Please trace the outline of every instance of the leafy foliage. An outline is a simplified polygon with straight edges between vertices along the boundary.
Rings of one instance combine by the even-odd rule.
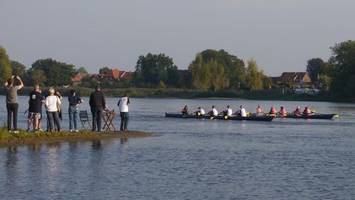
[[[38,60],[32,64],[32,68],[30,70],[32,71],[32,75],[36,75],[32,77],[33,81],[35,82],[39,82],[43,81],[47,86],[55,86],[68,85],[72,83],[71,78],[75,73],[75,65],[63,63],[49,58],[47,59],[42,59]],[[44,76],[42,79],[39,75],[43,72]]]
[[[162,86],[162,84],[175,85],[179,79],[177,71],[177,66],[174,64],[173,59],[163,54],[153,54],[149,53],[145,56],[140,56],[136,64],[135,79],[136,84],[151,87]]]
[[[4,48],[0,46],[0,81],[2,85],[7,79],[11,77],[12,71],[10,61],[5,49]]]
[[[330,59],[330,62],[333,68],[333,80],[331,86],[331,92],[338,96],[351,97],[355,97],[355,87],[354,89],[355,81],[355,41],[350,40],[343,42],[339,43],[332,47],[333,54]]]
[[[245,71],[244,62],[240,59],[233,55],[231,55],[227,52],[223,50],[214,50],[208,49],[198,54],[193,62],[189,65],[189,70],[192,76],[192,83],[195,88],[205,90],[211,89],[215,90],[225,89],[233,87],[239,89],[241,81],[243,84],[245,81]]]

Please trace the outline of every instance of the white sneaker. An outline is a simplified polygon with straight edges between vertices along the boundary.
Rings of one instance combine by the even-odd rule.
[[[70,130],[70,132],[73,132],[73,130]]]
[[[78,131],[80,130],[75,130],[76,133],[80,132]]]
[[[15,130],[12,132],[16,134],[20,132],[18,130]]]

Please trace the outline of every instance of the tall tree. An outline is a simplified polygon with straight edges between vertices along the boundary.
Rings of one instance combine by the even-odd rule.
[[[0,46],[0,83],[3,84],[7,79],[11,77],[12,71],[10,61],[5,49],[6,48],[4,48]]]
[[[258,90],[263,89],[263,81],[264,75],[262,71],[259,71],[256,61],[253,59],[252,59],[248,61],[247,73],[246,78],[247,85],[250,90]]]
[[[172,83],[175,82],[170,80],[176,80],[176,74],[177,68],[173,61],[173,59],[169,57],[164,54],[153,54],[149,53],[145,56],[140,56],[136,64],[135,79],[138,84],[148,86],[156,86],[168,83]]]
[[[26,66],[23,64],[19,62],[15,61],[10,61],[12,69],[12,73],[15,75],[17,75],[21,77],[25,76],[26,72]]]
[[[49,58],[47,59],[42,59],[35,61],[32,65],[31,71],[32,70],[42,70],[44,74],[43,80],[44,80],[45,85],[50,86],[57,86],[68,85],[72,83],[71,79],[75,73],[75,66],[71,64],[68,64],[61,62]],[[41,72],[36,71],[36,74],[41,73]],[[34,80],[34,82],[41,81],[39,80]]]
[[[321,58],[313,58],[307,61],[307,71],[312,81],[313,82],[319,81],[318,80],[319,76],[326,70],[327,64],[328,63],[324,62]]]
[[[332,55],[330,59],[330,62],[333,67],[333,80],[331,84],[331,92],[336,95],[341,96],[351,97],[355,97],[355,91],[354,87],[355,83],[355,41],[350,40],[346,41],[336,44],[332,49]]]
[[[230,54],[223,50],[213,50],[209,49],[199,53],[198,53],[194,61],[189,65],[189,71],[191,72],[193,85],[196,88],[207,90],[208,89],[224,89],[232,87],[237,88],[239,87],[240,83],[244,83],[245,79],[245,71],[244,62],[240,59],[235,56]],[[221,78],[219,77],[223,77],[223,81],[215,80]]]

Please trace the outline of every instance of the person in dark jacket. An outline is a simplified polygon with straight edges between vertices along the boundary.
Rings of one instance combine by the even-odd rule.
[[[69,116],[69,126],[70,132],[76,131],[74,132],[79,132],[77,128],[77,116],[79,104],[83,103],[79,95],[77,95],[75,90],[72,89],[70,92],[70,94],[68,97],[69,106],[68,110]]]
[[[101,123],[103,112],[103,111],[106,107],[105,100],[105,98],[99,86],[96,86],[96,87],[95,91],[91,93],[89,101],[90,109],[91,107],[92,117],[92,131],[96,131],[96,129],[99,133],[101,130]]]

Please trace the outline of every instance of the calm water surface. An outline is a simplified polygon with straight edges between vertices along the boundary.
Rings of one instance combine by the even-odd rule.
[[[193,100],[171,99],[132,99],[129,129],[155,132],[156,137],[121,140],[68,143],[0,149],[0,199],[355,199],[355,104],[347,104],[311,102],[256,101],[242,100]],[[251,122],[172,119],[164,118],[164,112],[179,110],[184,103],[194,108],[200,105],[207,107],[215,104],[220,110],[229,104],[235,108],[241,104],[245,105],[250,111],[254,111],[258,103],[268,108],[272,105],[277,106],[283,105],[290,110],[297,106],[310,105],[319,112],[340,114],[341,118],[331,121],[278,119],[272,122]],[[20,97],[20,126],[26,128],[24,113],[27,106],[27,97]],[[0,104],[0,121],[2,125],[5,121],[5,104]],[[117,99],[108,99],[109,107],[117,109]],[[67,128],[66,114],[61,126]],[[88,109],[86,102],[80,109]],[[65,100],[64,110],[68,107]],[[4,102],[3,95],[0,102]],[[119,118],[115,124],[119,125]]]

